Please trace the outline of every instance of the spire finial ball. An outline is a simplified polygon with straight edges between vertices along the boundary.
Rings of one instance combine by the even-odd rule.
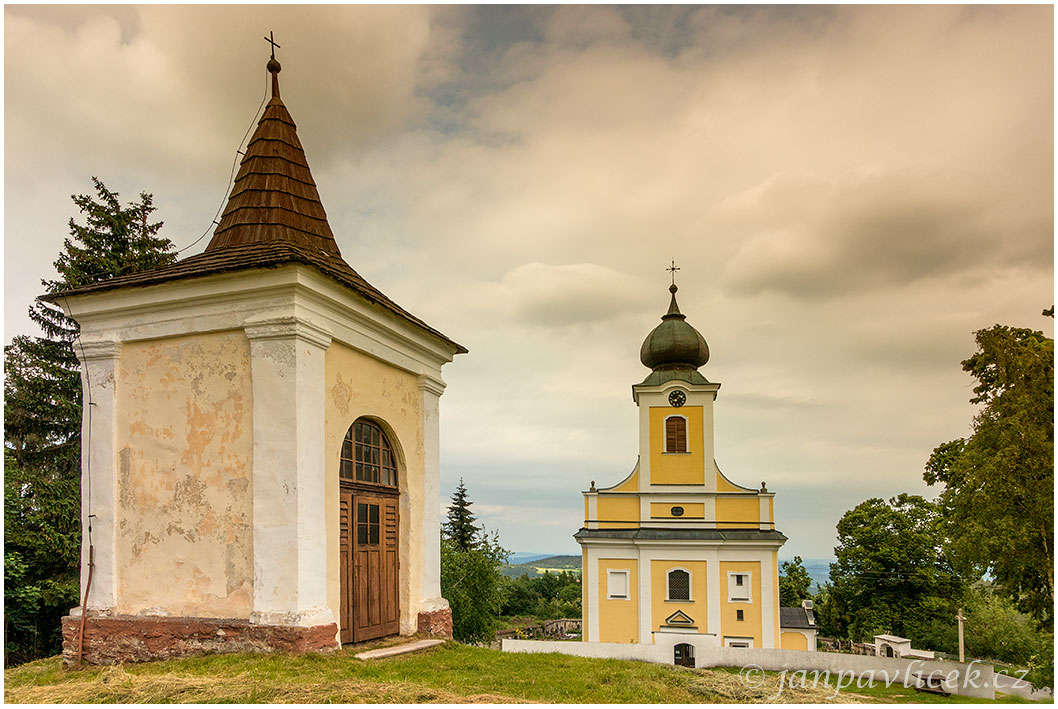
[[[670,293],[674,294],[678,291],[678,287],[674,284],[671,284],[669,288]]]
[[[266,66],[267,69],[270,73],[277,74],[281,71],[281,66],[275,57],[275,48],[282,48],[274,40],[274,34],[270,31],[269,36],[264,38],[271,46],[271,56],[269,61]]]

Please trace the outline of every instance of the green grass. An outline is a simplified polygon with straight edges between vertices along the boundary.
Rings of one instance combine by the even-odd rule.
[[[558,703],[759,703],[777,694],[779,677],[771,672],[761,688],[745,687],[734,670],[694,670],[630,661],[588,659],[554,654],[513,654],[449,643],[433,649],[379,660],[360,661],[353,655],[364,648],[325,655],[218,655],[143,664],[62,671],[58,657],[42,660],[5,671],[4,701],[12,703],[96,703],[100,702],[147,703],[466,703],[541,702]],[[846,690],[833,699],[833,689],[821,687],[814,689],[783,689],[780,702],[966,702],[964,698],[946,699],[899,688]]]

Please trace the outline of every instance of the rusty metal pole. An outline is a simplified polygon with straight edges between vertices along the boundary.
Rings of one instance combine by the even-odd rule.
[[[83,647],[87,616],[87,605],[92,582],[94,566],[94,546],[90,544],[89,549],[89,561],[88,565],[89,571],[84,596],[82,603],[82,612],[80,628],[78,640],[78,646],[76,668],[80,668],[82,663],[83,655]]]

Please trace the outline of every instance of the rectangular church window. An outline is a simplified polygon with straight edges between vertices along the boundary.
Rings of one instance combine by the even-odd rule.
[[[730,602],[752,602],[750,586],[750,574],[746,573],[738,573],[728,572],[728,583],[729,587],[728,598]]]
[[[626,570],[608,570],[607,575],[607,599],[628,599],[629,595],[629,572]]]
[[[666,453],[687,453],[687,427],[686,420],[681,416],[670,416],[665,421],[665,431],[666,435],[665,450]]]

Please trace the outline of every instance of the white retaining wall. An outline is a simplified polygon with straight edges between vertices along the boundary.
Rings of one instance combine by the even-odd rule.
[[[813,671],[827,672],[851,691],[855,691],[855,685],[848,682],[855,677],[870,677],[877,682],[914,687],[917,681],[908,675],[936,672],[938,677],[943,676],[944,689],[956,695],[994,699],[993,665],[977,663],[963,663],[886,658],[836,653],[772,649],[704,647],[695,647],[695,667],[740,667],[748,670],[787,671],[787,677],[796,683],[800,678],[792,676],[799,670],[808,671],[806,684],[811,684]],[[586,642],[539,641],[503,639],[501,648],[506,652],[537,653],[557,653],[586,657],[647,661],[660,664],[674,664],[671,645]],[[753,679],[747,674],[746,681]]]

